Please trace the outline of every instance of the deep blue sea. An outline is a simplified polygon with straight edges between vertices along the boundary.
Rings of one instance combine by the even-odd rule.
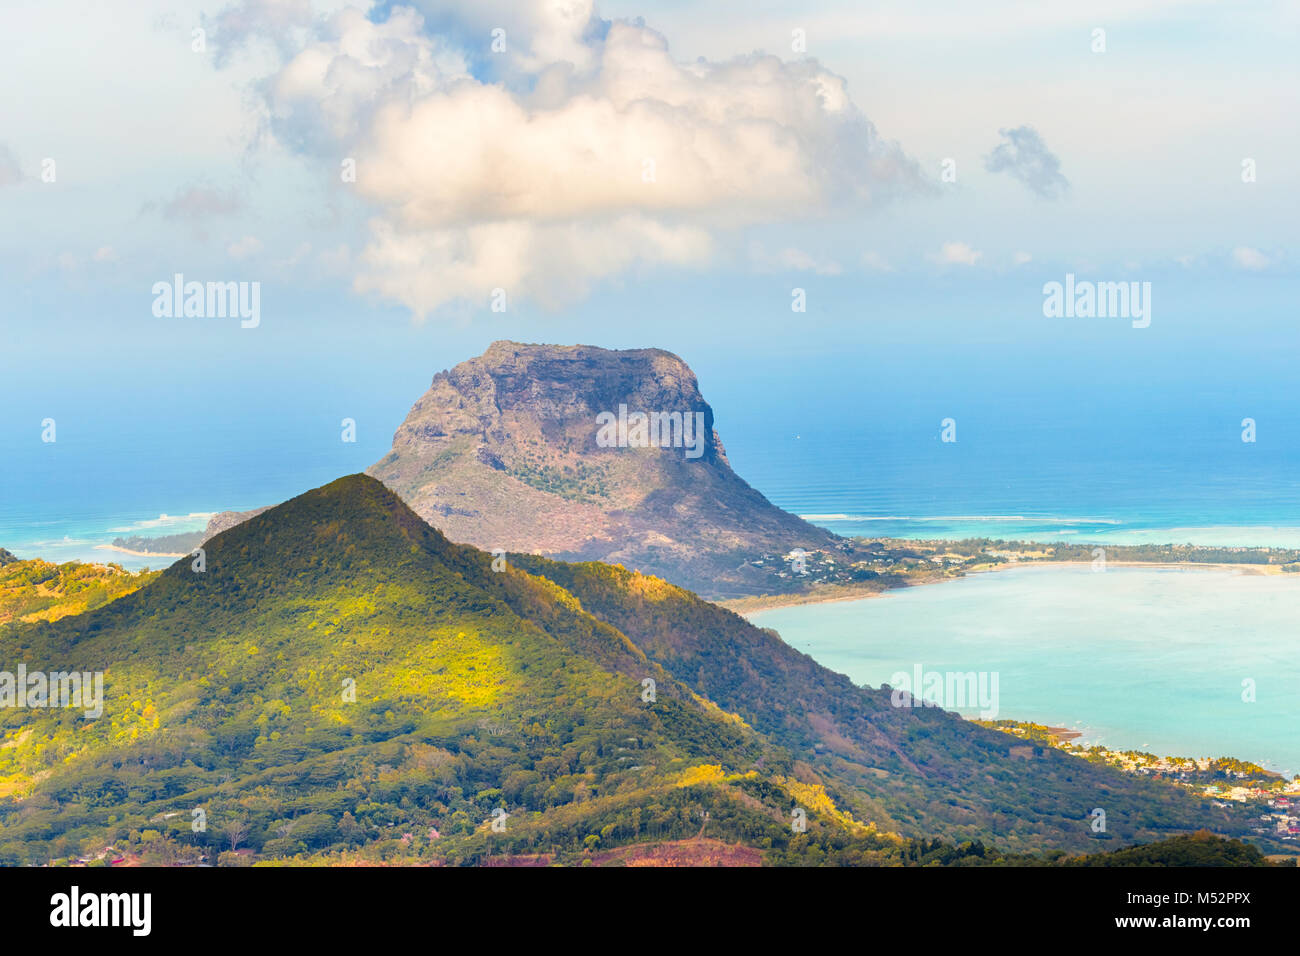
[[[969,404],[956,420],[956,442],[941,442],[941,418],[922,401],[856,408],[764,407],[762,394],[747,403],[742,388],[731,386],[731,405],[717,424],[735,469],[776,504],[842,534],[924,538],[983,537],[1030,540],[1300,546],[1300,421],[1281,408],[1258,411],[1257,442],[1242,442],[1240,419],[1229,407],[1161,406],[1135,411],[1115,406],[1088,409]],[[0,437],[5,453],[0,489],[0,545],[24,557],[118,561],[130,567],[160,563],[98,549],[118,535],[157,535],[201,528],[211,512],[270,504],[368,466],[383,455],[411,400],[402,394],[352,395],[328,409],[317,397],[271,409],[227,395],[218,403],[149,408],[125,415],[111,403],[56,417],[56,442],[43,443],[36,404],[25,418],[8,418]],[[357,443],[341,442],[342,418],[358,420]]]
[[[1055,419],[1004,412],[956,418],[956,442],[943,443],[938,415],[927,421],[916,415],[885,424],[789,425],[783,434],[766,439],[747,429],[727,444],[733,464],[774,503],[841,534],[909,538],[989,537],[1009,540],[1300,546],[1300,437],[1295,418],[1279,412],[1253,444],[1241,441],[1240,419],[1225,414],[1116,414],[1090,421],[1065,416]]]

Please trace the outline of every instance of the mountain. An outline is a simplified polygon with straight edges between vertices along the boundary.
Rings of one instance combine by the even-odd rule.
[[[2,657],[36,671],[104,672],[103,716],[95,720],[66,708],[0,710],[7,745],[0,752],[0,861],[16,862],[85,852],[112,840],[142,845],[170,834],[184,852],[192,810],[203,810],[214,840],[255,846],[268,855],[379,841],[397,822],[470,838],[499,803],[515,808],[524,794],[540,808],[614,796],[648,777],[668,781],[707,754],[732,766],[752,764],[766,749],[758,735],[677,684],[612,629],[577,611],[575,601],[547,582],[514,571],[493,576],[489,556],[450,544],[377,482],[358,475],[299,497],[210,540],[202,574],[185,558],[147,587],[94,612],[60,622],[0,630]],[[650,709],[641,700],[643,676],[657,680],[657,701]],[[511,610],[507,597],[546,622],[545,628]]]
[[[533,861],[742,860],[782,863],[986,863],[1006,852],[1098,850],[1207,826],[1226,833],[1244,833],[1245,822],[1173,787],[1139,779],[963,721],[939,710],[892,708],[887,691],[858,688],[763,630],[660,579],[601,564],[570,565],[534,556],[497,556],[447,540],[374,479],[353,475],[292,499],[211,539],[202,572],[184,558],[129,595],[73,618],[0,627],[0,661],[16,671],[102,673],[102,714],[79,707],[0,707],[0,863],[46,862],[116,850],[148,861],[277,859],[484,862],[495,853]],[[1092,834],[1087,814],[1098,805],[1108,810],[1109,833]],[[805,833],[790,826],[803,813]]]
[[[733,472],[715,427],[714,414],[687,363],[658,348],[617,351],[588,346],[530,345],[498,340],[482,355],[439,373],[396,432],[391,451],[368,470],[450,538],[482,548],[541,554],[568,560],[596,560],[627,565],[716,598],[776,592],[797,587],[790,575],[780,578],[772,571],[793,548],[843,557],[854,552],[853,545],[776,507]]]
[[[0,548],[0,567],[17,562],[19,559],[6,549]]]

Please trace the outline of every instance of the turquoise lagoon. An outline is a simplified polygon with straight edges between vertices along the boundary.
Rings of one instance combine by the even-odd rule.
[[[1030,566],[971,575],[954,581],[908,588],[870,599],[776,609],[751,615],[754,624],[777,629],[788,643],[858,683],[879,687],[899,672],[984,672],[998,675],[998,719],[1017,719],[1070,727],[1083,732],[1083,741],[1165,755],[1241,758],[1290,775],[1300,773],[1300,575],[1259,575],[1219,569],[1114,567],[1097,573],[1088,565]],[[969,717],[977,716],[977,707],[952,708]],[[1253,684],[1254,702],[1244,700]]]

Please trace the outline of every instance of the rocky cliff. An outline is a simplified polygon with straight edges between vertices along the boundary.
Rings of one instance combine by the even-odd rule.
[[[849,550],[846,542],[774,506],[733,471],[693,372],[680,357],[659,349],[611,350],[587,346],[532,345],[499,341],[480,356],[437,374],[395,435],[391,451],[369,470],[449,538],[483,548],[543,554],[570,560],[600,560],[651,573],[712,597],[778,592],[794,583],[772,572],[783,567],[780,556],[796,548],[836,554]]]

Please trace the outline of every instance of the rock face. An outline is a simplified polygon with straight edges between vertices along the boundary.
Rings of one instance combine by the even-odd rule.
[[[189,532],[157,537],[146,537],[136,536],[114,539],[114,547],[124,548],[136,554],[169,557],[185,556],[217,535],[267,511],[270,505],[244,512],[224,511],[213,516],[203,531]],[[0,566],[5,562],[0,556]]]
[[[693,371],[677,355],[655,349],[613,351],[589,346],[527,345],[500,340],[479,357],[437,374],[395,435],[391,452],[368,470],[450,538],[482,548],[541,554],[568,560],[600,560],[651,573],[713,598],[780,591],[775,575],[748,562],[800,548],[808,551],[845,549],[842,540],[776,507],[732,471]]]
[[[266,506],[242,512],[230,511],[223,511],[213,516],[200,536],[199,543],[203,543],[220,534],[242,523],[267,511],[272,506]]]

